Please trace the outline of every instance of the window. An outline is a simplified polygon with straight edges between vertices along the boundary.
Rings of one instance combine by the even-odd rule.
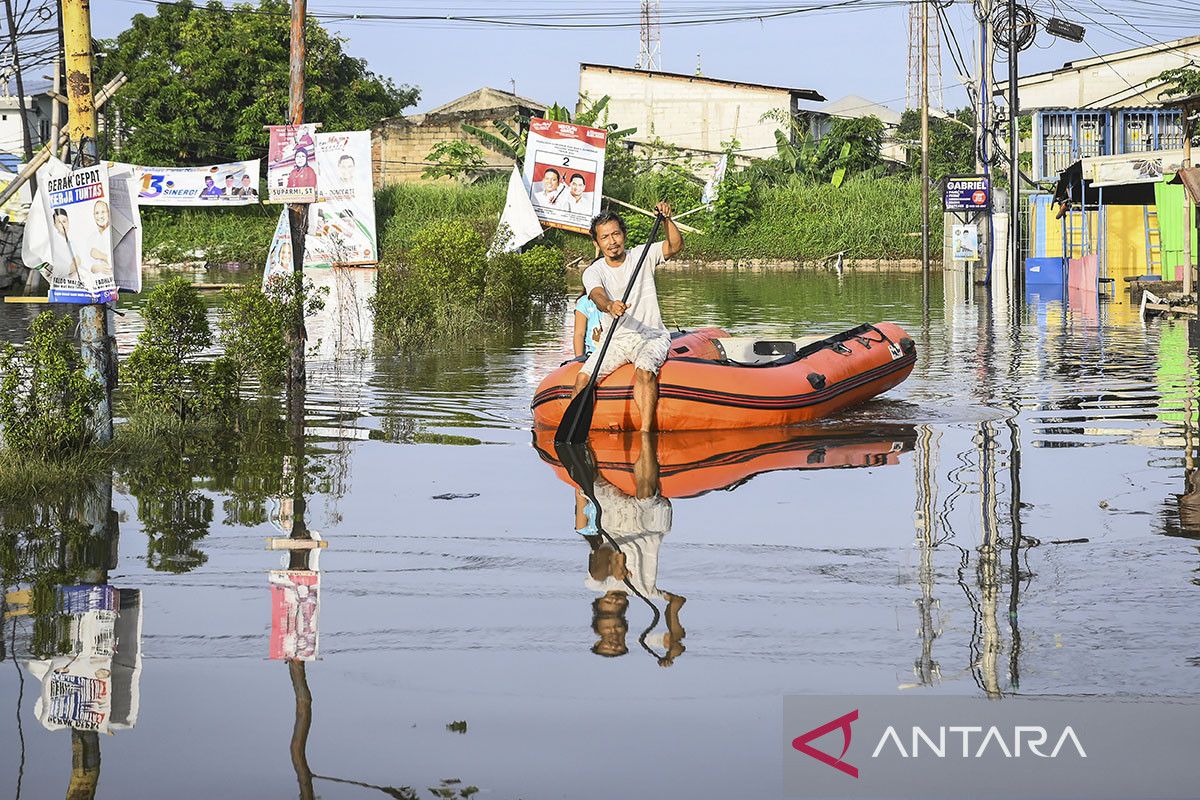
[[[1171,110],[1151,109],[1122,110],[1118,116],[1120,153],[1132,153],[1166,149],[1181,149],[1183,145],[1183,136],[1180,112]]]

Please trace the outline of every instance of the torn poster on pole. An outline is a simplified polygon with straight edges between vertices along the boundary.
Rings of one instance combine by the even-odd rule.
[[[105,163],[72,171],[50,170],[45,181],[39,181],[39,192],[43,205],[42,210],[52,229],[49,233],[50,258],[46,259],[51,266],[49,300],[54,303],[103,303],[115,300],[117,292],[112,263],[112,218],[108,168]],[[48,164],[39,173],[39,177],[52,165]]]
[[[308,236],[305,248],[305,266],[323,267],[373,265],[378,262],[371,155],[370,131],[317,133],[314,138],[317,154],[318,172],[322,177],[317,189],[317,203],[310,208]]]
[[[310,203],[317,201],[318,175],[319,164],[316,158],[316,124],[311,124],[269,126],[268,174],[267,178],[269,201],[275,203]]]
[[[142,205],[177,206],[230,206],[255,204],[259,202],[260,159],[199,167],[160,167],[132,166],[137,184],[137,201]]]
[[[371,154],[370,131],[316,133],[313,142],[322,179],[317,189],[316,201],[309,210],[303,267],[308,268],[326,268],[344,266],[372,266],[378,262]],[[290,231],[286,209],[282,209],[268,254],[263,283],[274,273],[291,274],[293,269]]]
[[[315,660],[318,652],[318,628],[320,573],[314,570],[270,570],[269,577],[272,611],[272,620],[269,653],[270,659]]]
[[[37,173],[39,188],[32,203],[22,242],[22,261],[29,266],[39,266],[51,287],[50,302],[75,303],[106,302],[116,297],[111,288],[90,289],[83,286],[85,275],[79,272],[78,286],[68,284],[70,259],[64,254],[67,242],[61,231],[91,233],[93,228],[98,239],[107,234],[110,253],[108,277],[118,289],[137,292],[141,289],[142,228],[137,204],[134,199],[136,184],[132,166],[110,162],[103,165],[107,170],[107,197],[91,203],[91,212],[73,208],[82,204],[67,204],[59,214],[51,206],[51,182],[71,175],[71,167],[52,157]],[[83,266],[103,263],[91,253],[95,243],[80,244],[72,234],[70,247]],[[83,260],[81,247],[85,248],[89,259]],[[65,278],[55,279],[55,271],[62,272]],[[97,246],[101,256],[105,253]]]
[[[530,187],[530,198],[538,217],[544,225],[588,234],[592,217],[599,213],[602,196],[603,172],[607,130],[542,119],[534,119],[530,122],[523,176]]]

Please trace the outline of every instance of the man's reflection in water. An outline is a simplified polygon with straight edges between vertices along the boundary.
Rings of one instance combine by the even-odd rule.
[[[627,653],[626,636],[628,629],[626,615],[631,591],[653,606],[658,599],[666,604],[666,632],[654,632],[659,614],[655,605],[655,625],[638,639],[654,655],[661,666],[670,666],[685,650],[682,640],[686,633],[678,620],[685,598],[660,589],[657,585],[659,551],[663,538],[671,530],[672,510],[670,501],[661,495],[655,436],[641,433],[640,450],[634,466],[635,496],[630,496],[596,472],[590,500],[581,489],[576,494],[576,530],[589,542],[588,573],[585,585],[599,595],[592,603],[592,627],[598,638],[591,651],[599,655],[612,658]]]

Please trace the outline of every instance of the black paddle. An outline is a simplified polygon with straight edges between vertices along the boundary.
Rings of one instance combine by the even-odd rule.
[[[596,361],[596,365],[585,388],[570,402],[556,431],[555,442],[581,444],[587,440],[594,411],[599,368],[603,363],[606,352],[615,330],[620,323],[622,317],[615,317],[607,333]],[[651,244],[656,240],[663,217],[660,212],[656,217],[645,246],[643,248],[620,302],[627,302]]]

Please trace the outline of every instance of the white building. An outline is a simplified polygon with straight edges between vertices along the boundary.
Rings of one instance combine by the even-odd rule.
[[[755,157],[770,157],[776,149],[774,132],[782,127],[778,121],[762,119],[769,112],[797,113],[801,101],[825,101],[816,90],[775,86],[707,77],[585,63],[580,65],[580,97],[593,101],[609,96],[608,120],[623,128],[632,127],[638,130],[629,140],[638,145],[658,140],[696,154],[716,154],[722,150],[722,143],[737,139],[741,153]]]

